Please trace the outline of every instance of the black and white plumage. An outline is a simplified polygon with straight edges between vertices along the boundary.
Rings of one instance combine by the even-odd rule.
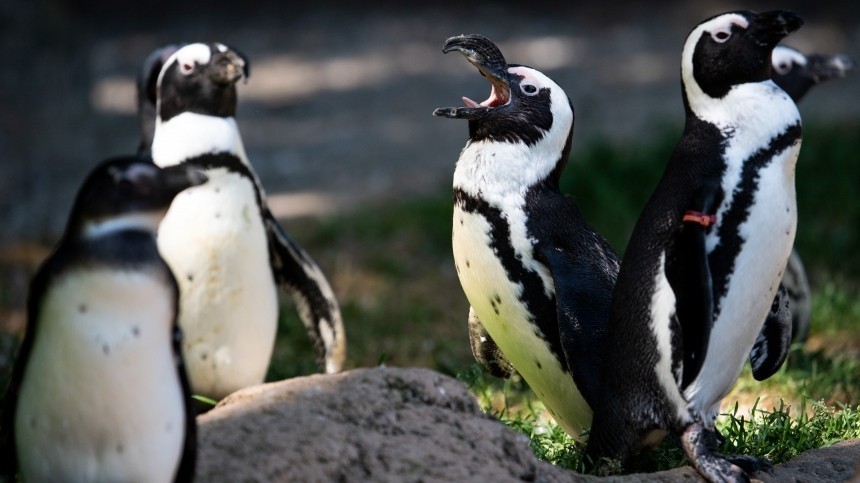
[[[176,197],[159,229],[158,247],[178,278],[182,296],[180,324],[187,335],[184,350],[193,391],[218,399],[240,388],[262,382],[268,367],[276,335],[278,312],[278,286],[294,298],[301,318],[315,346],[318,362],[327,374],[342,370],[347,348],[338,304],[324,274],[302,248],[288,236],[269,210],[262,187],[246,155],[235,119],[237,96],[235,83],[249,73],[246,58],[224,45],[195,43],[183,46],[166,60],[157,83],[157,117],[152,149],[153,160],[160,166],[184,164],[204,170],[211,182]]]
[[[854,64],[848,56],[841,54],[826,54],[818,53],[806,54],[785,45],[781,45],[774,48],[772,55],[772,79],[780,87],[797,103],[816,85],[827,80],[843,78],[854,70]]]
[[[17,466],[24,481],[190,481],[195,468],[196,429],[188,382],[181,358],[181,333],[177,324],[178,287],[169,269],[159,255],[154,237],[159,221],[177,192],[205,181],[204,175],[183,166],[162,170],[149,161],[131,157],[111,159],[95,168],[79,191],[65,233],[53,254],[42,264],[31,283],[27,306],[28,324],[4,401],[0,441],[0,459],[4,474],[14,475]]]
[[[141,136],[137,152],[143,154],[150,152],[156,124],[157,82],[164,63],[180,48],[182,44],[171,44],[159,48],[150,53],[144,61],[136,79],[137,107],[139,126]]]
[[[815,85],[828,80],[842,78],[849,74],[855,68],[853,63],[847,55],[814,53],[808,55],[787,46],[779,45],[772,52],[772,78],[797,104]],[[807,338],[811,323],[811,290],[803,263],[798,253],[793,250],[787,266],[782,282],[790,302],[791,322],[791,341],[796,342],[804,342]]]
[[[625,459],[633,452],[657,443],[668,432],[678,434],[688,457],[701,474],[713,481],[745,481],[749,478],[739,464],[754,470],[756,458],[738,457],[730,461],[714,452],[717,440],[714,425],[720,402],[733,386],[773,304],[793,241],[796,225],[794,169],[800,146],[801,127],[799,114],[793,100],[770,80],[770,57],[773,46],[803,23],[789,12],[731,12],[708,19],[692,30],[683,48],[681,70],[686,122],[684,133],[634,229],[618,276],[609,322],[607,344],[600,384],[601,389],[587,450],[593,462],[605,457]]]
[[[582,431],[591,421],[589,402],[597,394],[597,374],[605,325],[619,258],[605,240],[588,224],[572,200],[559,192],[559,179],[569,157],[574,117],[570,100],[557,84],[536,69],[508,63],[493,42],[477,34],[449,38],[442,52],[458,51],[492,83],[490,98],[479,104],[464,97],[466,107],[437,109],[433,115],[469,121],[469,139],[458,160],[454,176],[453,254],[459,278],[470,304],[469,327],[474,356],[489,372],[504,376],[516,369],[539,397],[559,424],[572,436],[582,439]]]

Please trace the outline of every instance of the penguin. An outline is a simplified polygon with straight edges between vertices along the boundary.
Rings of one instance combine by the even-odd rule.
[[[183,166],[161,170],[146,158],[120,157],[104,161],[94,169],[80,188],[64,234],[55,250],[40,267],[31,282],[27,305],[28,324],[5,397],[0,430],[0,468],[12,480],[17,469],[23,481],[191,481],[195,464],[196,426],[180,347],[182,336],[176,322],[178,288],[172,273],[158,253],[155,236],[158,223],[177,192],[205,182],[203,174]]]
[[[176,275],[181,291],[180,325],[186,333],[183,349],[193,392],[218,400],[238,389],[263,382],[273,350],[278,320],[278,287],[292,296],[316,350],[318,362],[326,374],[342,371],[346,352],[345,334],[338,303],[325,276],[308,254],[286,233],[269,210],[264,190],[246,155],[235,118],[237,100],[236,81],[248,76],[248,61],[236,51],[220,43],[194,43],[183,46],[165,61],[157,81],[157,114],[151,154],[157,166],[189,165],[203,171],[210,179],[208,184],[187,190],[175,198],[158,230],[158,248]]]
[[[848,56],[839,54],[827,54],[815,53],[807,55],[783,44],[774,48],[772,55],[772,79],[780,87],[797,103],[807,94],[812,87],[822,82],[832,79],[845,78],[854,68],[854,64]],[[787,292],[791,308],[791,342],[802,343],[806,341],[811,323],[811,290],[803,263],[798,253],[793,249],[782,282]]]
[[[778,42],[803,24],[794,13],[737,11],[718,15],[699,24],[689,35],[682,50],[681,75],[686,120],[684,132],[659,182],[636,222],[619,272],[611,306],[605,352],[587,454],[594,463],[606,458],[624,461],[633,453],[656,445],[668,432],[677,435],[690,462],[708,481],[749,481],[748,473],[767,467],[768,463],[753,456],[723,456],[715,451],[718,440],[714,425],[721,400],[732,388],[772,306],[793,242],[796,226],[794,172],[801,141],[801,119],[793,100],[771,80],[771,52]]]
[[[156,49],[148,55],[144,61],[136,79],[137,108],[140,131],[140,139],[137,152],[144,155],[150,152],[154,134],[156,120],[157,80],[165,61],[180,48],[183,44],[169,44]]]
[[[562,88],[539,70],[520,65],[508,64],[497,45],[482,35],[464,35],[447,39],[442,53],[459,52],[492,83],[490,97],[481,104],[464,97],[465,107],[435,109],[434,116],[468,120],[469,138],[458,159],[453,178],[453,212],[452,251],[459,280],[470,305],[469,326],[474,354],[486,369],[505,375],[516,369],[567,433],[581,441],[591,420],[590,403],[597,393],[597,377],[611,296],[620,259],[614,250],[588,223],[571,198],[559,192],[559,179],[570,155],[574,118],[573,106]]]
[[[805,54],[800,51],[785,45],[779,45],[772,51],[772,79],[781,88],[797,103],[816,85],[827,80],[843,78],[853,71],[854,65],[852,61],[848,56],[840,54],[825,54],[819,53]]]

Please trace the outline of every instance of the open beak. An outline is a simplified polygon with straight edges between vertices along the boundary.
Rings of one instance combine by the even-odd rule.
[[[508,65],[501,52],[495,44],[485,37],[475,34],[452,37],[447,40],[443,48],[443,53],[457,51],[464,55],[468,61],[478,69],[480,73],[491,82],[491,92],[489,98],[480,103],[474,101],[466,97],[462,98],[466,107],[439,108],[432,112],[434,116],[445,117],[455,119],[478,119],[498,107],[506,105],[511,101],[511,91],[507,69]]]

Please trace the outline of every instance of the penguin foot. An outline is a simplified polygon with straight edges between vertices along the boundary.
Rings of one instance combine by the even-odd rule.
[[[748,483],[750,479],[745,470],[722,455],[713,450],[713,446],[716,441],[713,431],[707,430],[699,423],[693,423],[686,428],[680,438],[684,450],[687,457],[700,474],[709,481],[714,483],[723,482]]]
[[[749,455],[726,455],[725,458],[732,464],[741,468],[748,474],[756,473],[762,471],[769,472],[773,470],[773,464],[769,461],[763,458]]]

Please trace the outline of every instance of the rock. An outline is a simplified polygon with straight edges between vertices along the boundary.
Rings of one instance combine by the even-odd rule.
[[[316,375],[266,384],[242,390],[227,397],[214,409],[198,418],[199,429],[197,481],[397,481],[536,481],[545,482],[588,481],[596,478],[573,474],[537,460],[530,451],[527,439],[482,413],[475,400],[463,384],[454,379],[429,370],[381,368],[359,369],[336,375]]]
[[[197,481],[264,482],[364,481],[385,482],[433,481],[638,482],[698,482],[704,480],[689,466],[663,472],[600,478],[573,473],[536,459],[529,448],[528,439],[483,413],[463,383],[428,369],[379,368],[353,370],[335,375],[314,375],[247,388],[230,395],[209,412],[199,417]],[[819,482],[844,481],[852,477],[860,452],[860,440],[849,440],[824,449],[809,451],[769,472],[754,475],[764,482]]]

